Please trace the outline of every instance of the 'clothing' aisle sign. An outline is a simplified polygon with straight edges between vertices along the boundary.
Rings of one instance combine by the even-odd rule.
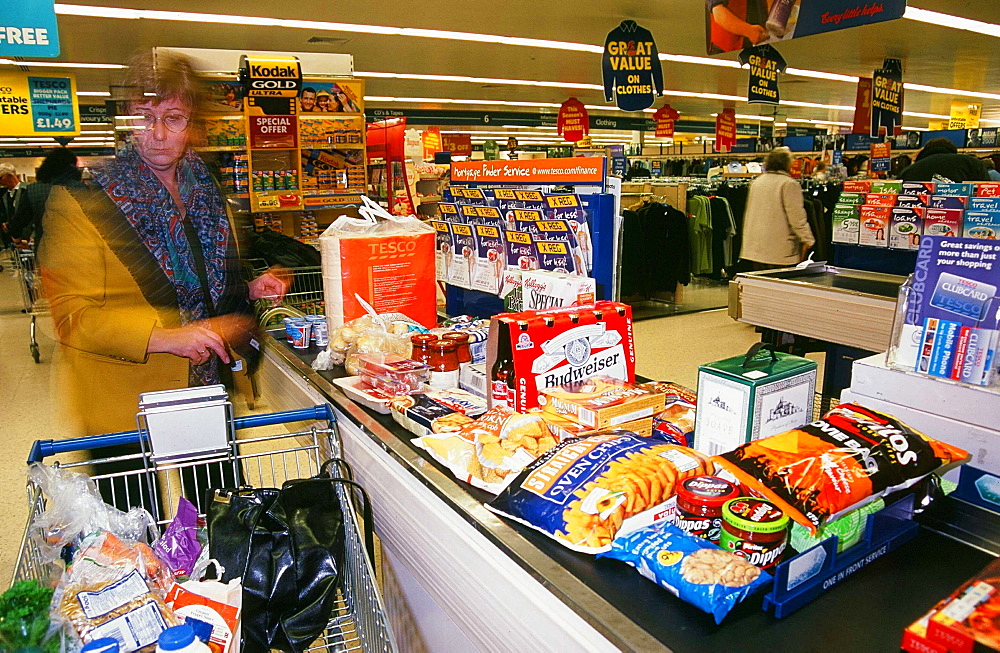
[[[60,52],[56,17],[53,0],[16,0],[6,4],[0,15],[0,56],[7,57],[47,58],[59,56]]]

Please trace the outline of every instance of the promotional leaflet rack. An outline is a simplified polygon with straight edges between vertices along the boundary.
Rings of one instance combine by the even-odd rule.
[[[285,481],[318,475],[323,460],[342,458],[342,443],[332,407],[326,403],[311,408],[227,419],[225,427],[231,435],[238,430],[302,422],[321,423],[291,434],[284,429],[273,435],[256,435],[238,440],[232,438],[226,451],[158,462],[151,448],[152,440],[143,420],[135,431],[61,440],[41,440],[34,443],[27,463],[37,463],[64,453],[88,451],[96,458],[77,462],[49,462],[68,469],[87,468],[103,496],[147,509],[162,527],[171,521],[179,496],[187,496],[198,508],[199,516],[204,516],[207,508],[204,504],[207,487],[199,487],[199,471],[203,478],[213,474],[221,478],[225,472],[240,468],[243,486],[278,487]],[[344,507],[344,561],[338,584],[338,597],[326,629],[309,651],[336,651],[393,652],[397,649],[372,567],[373,554],[370,523],[364,524],[364,539],[357,514],[359,504],[343,484],[335,484],[338,499]],[[50,572],[30,534],[31,523],[45,508],[45,500],[38,485],[28,481],[29,516],[11,581],[48,578]],[[141,453],[100,458],[101,452],[127,445],[140,445]]]
[[[614,184],[615,177],[609,178],[607,174],[607,159],[603,157],[581,157],[570,160],[597,161],[604,172],[600,181],[589,179],[574,180],[565,178],[554,181],[541,177],[527,175],[514,181],[472,181],[458,180],[453,172],[452,185],[458,187],[490,188],[519,187],[551,193],[559,193],[553,189],[558,186],[573,186],[575,193],[581,197],[584,208],[591,210],[592,219],[589,225],[593,244],[593,268],[589,276],[593,277],[597,284],[597,299],[617,300],[619,254],[618,249],[618,210],[621,195],[620,184]],[[499,297],[478,291],[469,290],[446,284],[446,314],[451,315],[468,314],[479,317],[487,317],[504,312],[503,302]],[[568,159],[553,159],[553,161],[565,161]],[[498,161],[484,163],[503,163]]]

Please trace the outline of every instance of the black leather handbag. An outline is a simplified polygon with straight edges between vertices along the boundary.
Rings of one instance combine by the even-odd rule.
[[[345,535],[344,511],[351,508],[342,504],[336,489],[339,484],[360,498],[365,531],[365,541],[369,556],[373,555],[371,508],[363,488],[352,480],[349,466],[340,459],[326,461],[317,477],[285,482],[281,488],[218,490],[209,492],[207,516],[210,555],[226,567],[222,582],[241,577],[243,590],[242,623],[243,652],[248,653],[265,653],[273,649],[298,653],[305,650],[323,631],[332,613],[343,568]],[[333,476],[327,469],[335,463],[343,476]]]

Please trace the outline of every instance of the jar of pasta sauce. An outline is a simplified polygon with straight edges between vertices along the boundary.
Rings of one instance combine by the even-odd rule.
[[[766,570],[775,567],[780,561],[787,544],[789,517],[773,503],[764,499],[740,497],[728,501],[723,507],[723,522],[720,537],[720,547],[746,559],[752,564]]]
[[[682,480],[677,491],[677,510],[675,525],[683,531],[718,544],[722,525],[723,504],[740,496],[740,490],[736,485],[718,477],[710,476],[697,476]]]

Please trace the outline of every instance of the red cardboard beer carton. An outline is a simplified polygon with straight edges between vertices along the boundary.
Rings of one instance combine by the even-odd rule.
[[[634,383],[635,355],[631,310],[628,305],[605,300],[586,306],[501,314],[494,317],[491,324],[486,362],[491,384],[499,377],[507,378],[514,410],[523,412],[539,406],[539,397],[542,389],[588,379],[599,375]]]

